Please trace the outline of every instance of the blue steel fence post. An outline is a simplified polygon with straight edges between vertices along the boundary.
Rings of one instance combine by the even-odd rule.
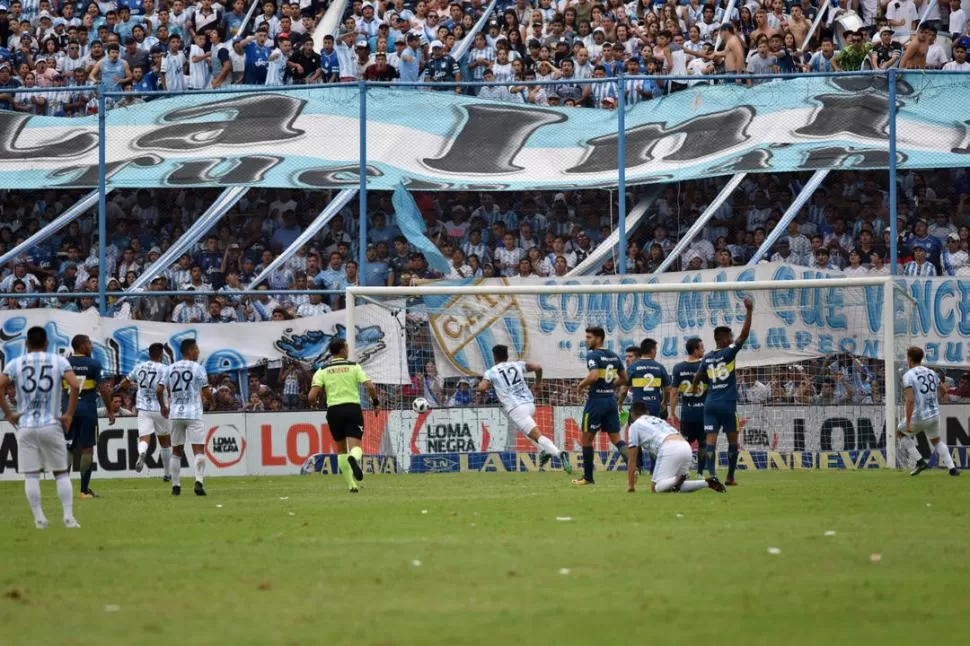
[[[890,253],[890,275],[896,275],[898,266],[897,229],[897,161],[896,157],[897,83],[897,72],[896,68],[889,68],[888,75],[889,123],[888,128],[889,181]]]
[[[366,124],[367,114],[366,98],[367,92],[367,84],[363,81],[359,81],[359,92],[359,193],[358,197],[359,201],[358,267],[358,280],[366,276],[366,253],[368,224],[367,219],[367,148],[366,144],[367,128]]]
[[[107,312],[105,292],[107,279],[106,270],[106,163],[106,106],[105,85],[101,82],[98,86],[98,234],[99,240],[98,257],[99,261],[98,282],[98,304],[100,316],[105,316]]]
[[[626,205],[625,158],[625,86],[626,82],[622,71],[618,75],[617,112],[618,144],[617,148],[618,164],[618,225],[619,229],[618,242],[618,273],[622,275],[627,273]]]

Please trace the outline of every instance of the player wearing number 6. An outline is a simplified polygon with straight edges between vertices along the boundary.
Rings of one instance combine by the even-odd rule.
[[[626,444],[620,437],[620,425],[616,389],[624,385],[627,381],[625,368],[623,362],[616,353],[604,348],[605,332],[602,327],[588,327],[585,332],[588,351],[586,357],[588,374],[576,387],[581,392],[588,388],[587,402],[583,411],[581,444],[584,464],[584,478],[571,481],[577,486],[593,485],[593,444],[596,433],[602,431],[607,433],[609,438],[624,459],[628,464],[628,453]]]
[[[903,376],[903,384],[905,400],[905,417],[898,425],[897,434],[903,451],[909,459],[915,454],[918,459],[915,468],[910,475],[915,476],[928,468],[928,463],[917,453],[914,437],[920,433],[925,434],[931,445],[952,476],[958,476],[960,472],[956,468],[945,442],[940,442],[940,411],[939,407],[940,387],[939,379],[934,371],[921,365],[924,357],[924,350],[914,346],[907,349],[907,361],[909,369]]]
[[[706,458],[708,470],[711,476],[716,476],[717,451],[716,446],[718,432],[725,432],[728,442],[729,467],[726,485],[736,485],[735,474],[738,458],[737,399],[737,388],[735,372],[735,357],[747,340],[752,323],[753,301],[745,297],[746,318],[739,336],[735,341],[731,328],[724,326],[715,327],[714,338],[717,349],[706,354],[692,382],[692,392],[696,392],[702,381],[708,385],[708,391],[704,406],[704,430],[706,434],[707,453]]]
[[[526,372],[532,372],[536,375],[535,386],[538,387],[542,379],[542,366],[535,363],[508,360],[508,348],[504,345],[495,345],[492,350],[496,365],[486,371],[478,386],[479,393],[486,393],[493,388],[507,415],[514,426],[536,444],[540,450],[540,466],[544,466],[553,456],[558,456],[565,471],[570,474],[572,469],[566,452],[561,450],[548,438],[540,434],[535,418],[535,399],[525,379]]]
[[[162,416],[171,420],[172,455],[170,463],[172,495],[177,496],[181,494],[180,479],[181,458],[184,452],[184,446],[187,441],[191,444],[195,460],[196,479],[194,491],[197,496],[205,496],[204,479],[206,459],[205,454],[206,429],[203,419],[204,402],[211,403],[212,399],[206,371],[198,362],[200,351],[194,338],[181,341],[180,352],[183,359],[170,365],[166,378],[155,388]],[[170,407],[165,400],[166,389],[169,397]]]
[[[138,364],[119,385],[119,389],[125,389],[134,384],[137,389],[136,407],[138,411],[137,422],[139,439],[138,448],[138,457],[135,467],[136,472],[141,472],[145,464],[151,435],[156,435],[160,446],[160,457],[163,468],[163,482],[171,481],[170,470],[171,447],[170,442],[170,421],[162,416],[157,388],[159,384],[165,383],[169,368],[161,362],[165,347],[160,343],[154,343],[149,346],[149,360]]]

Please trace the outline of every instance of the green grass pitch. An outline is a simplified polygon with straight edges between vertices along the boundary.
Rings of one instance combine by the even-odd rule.
[[[692,495],[626,494],[624,473],[599,474],[596,488],[572,488],[563,473],[370,476],[359,496],[347,495],[338,476],[209,479],[209,497],[194,497],[187,477],[182,498],[172,498],[161,480],[93,481],[102,499],[74,501],[81,530],[64,530],[52,482],[41,485],[51,529],[34,530],[20,481],[0,484],[0,644],[356,644],[726,644],[731,645],[964,644],[970,615],[967,550],[970,527],[970,473],[958,479],[935,470],[914,478],[900,472],[875,470],[862,472],[740,472],[741,485],[722,496],[706,490]]]

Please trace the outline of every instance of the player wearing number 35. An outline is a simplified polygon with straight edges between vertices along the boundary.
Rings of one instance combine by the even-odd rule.
[[[920,433],[924,434],[952,477],[959,475],[945,442],[940,442],[940,411],[939,407],[940,383],[937,374],[932,370],[923,366],[924,350],[914,346],[907,349],[907,363],[909,368],[902,378],[905,400],[905,416],[898,426],[897,433],[904,456],[911,459],[914,454],[919,458],[911,475],[917,475],[928,468],[928,463],[917,453],[914,437]]]
[[[705,444],[708,448],[706,457],[708,470],[711,476],[716,476],[717,451],[716,446],[718,433],[722,431],[727,435],[729,467],[726,485],[736,485],[735,474],[738,458],[737,389],[735,370],[735,357],[747,340],[752,323],[753,301],[749,298],[745,298],[746,318],[739,336],[735,340],[731,328],[724,326],[715,327],[714,338],[717,349],[705,355],[692,383],[692,388],[697,389],[702,381],[708,385],[708,392],[704,405],[704,430],[707,436]]]

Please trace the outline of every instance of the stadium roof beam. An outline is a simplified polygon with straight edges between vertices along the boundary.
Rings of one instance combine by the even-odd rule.
[[[785,232],[789,223],[795,218],[797,214],[814,193],[829,174],[829,170],[817,170],[794,199],[779,221],[747,264],[755,265],[767,254],[775,243]]]
[[[733,175],[717,196],[706,208],[687,232],[664,259],[653,273],[658,274],[663,273],[689,246],[694,239],[703,229],[722,205],[734,192],[746,176],[746,172]]]
[[[608,256],[612,255],[619,241],[620,229],[614,229],[606,240],[592,251],[589,256],[566,274],[566,277],[572,277],[588,275],[599,269]],[[648,193],[641,198],[626,218],[626,226],[623,235],[629,238],[643,222],[647,211],[660,195],[661,190],[660,186],[653,186]]]
[[[306,244],[336,215],[357,195],[358,189],[343,189],[338,193],[300,235],[253,279],[246,289],[253,290],[274,271],[291,257]]]
[[[129,287],[125,292],[132,292],[139,291],[153,279],[171,265],[200,239],[231,209],[244,197],[249,190],[249,186],[237,186],[226,188],[207,210],[161,255],[157,261],[143,271]]]
[[[99,197],[99,192],[95,190],[86,195],[79,201],[67,209],[59,216],[21,243],[0,257],[0,266],[16,257],[21,253],[34,247],[53,235],[96,205]]]

